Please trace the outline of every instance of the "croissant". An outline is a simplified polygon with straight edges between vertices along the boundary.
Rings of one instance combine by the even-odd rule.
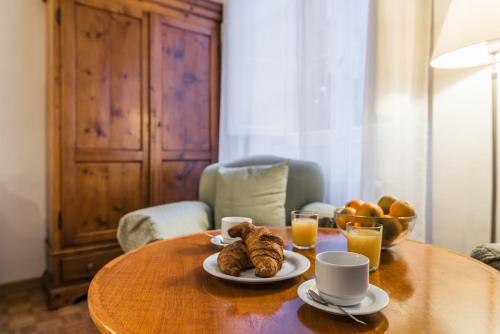
[[[249,257],[247,248],[243,242],[244,241],[239,240],[225,247],[220,253],[217,258],[217,262],[219,267],[223,273],[233,276],[239,276],[241,271],[252,267]]]
[[[232,237],[241,237],[247,247],[250,260],[255,268],[255,275],[261,277],[272,277],[280,270],[284,259],[283,250],[284,243],[281,237],[264,228],[258,231],[253,224],[245,222],[234,226],[228,230],[228,234]]]

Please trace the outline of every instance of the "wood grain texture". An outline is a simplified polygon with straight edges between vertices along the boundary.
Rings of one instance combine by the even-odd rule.
[[[219,249],[209,243],[209,238],[203,233],[156,242],[126,254],[108,263],[95,277],[90,286],[88,299],[91,316],[102,333],[168,333],[172,331],[186,333],[373,333],[494,333],[500,331],[500,276],[497,271],[472,259],[422,243],[406,241],[389,251],[382,251],[380,270],[370,274],[370,282],[384,289],[390,295],[390,302],[387,308],[375,314],[360,317],[369,324],[365,327],[357,324],[345,317],[327,314],[303,303],[297,296],[297,287],[304,281],[314,277],[314,259],[316,252],[346,249],[346,240],[338,230],[321,228],[316,250],[297,251],[311,259],[311,269],[300,277],[289,281],[266,285],[238,285],[211,276],[202,269],[202,260]],[[287,242],[287,249],[291,249],[290,229],[286,228],[274,228]]]
[[[50,252],[47,261],[48,270],[46,273],[50,279],[50,284],[44,286],[53,288],[58,287],[66,287],[70,284],[83,283],[90,283],[89,279],[106,263],[111,259],[110,254],[120,254],[121,249],[116,241],[106,241],[108,242],[89,243],[69,248],[65,248],[59,251],[54,251]],[[82,276],[79,274],[73,274],[73,271],[78,272],[88,272],[87,269],[89,262],[93,262],[93,273],[77,281],[74,279],[66,280],[72,276]],[[87,258],[88,262],[84,263],[75,259]],[[63,268],[65,263],[73,263],[68,267]],[[82,264],[81,268],[76,267],[75,263]],[[88,289],[88,286],[82,292],[84,295]],[[63,269],[67,272],[63,274]]]
[[[147,105],[143,100],[147,93],[146,71],[148,58],[143,56],[143,31],[147,25],[141,18],[134,18],[122,12],[114,12],[112,7],[82,5],[74,0],[60,0],[60,28],[54,14],[48,18],[55,20],[55,30],[61,34],[59,50],[54,50],[54,57],[61,56],[61,108],[53,111],[59,113],[62,126],[51,129],[53,136],[61,139],[61,155],[59,161],[52,161],[57,166],[61,166],[61,181],[59,191],[62,196],[62,204],[54,221],[56,228],[48,237],[48,267],[44,281],[48,295],[49,307],[54,308],[73,302],[84,295],[88,288],[89,280],[97,270],[110,260],[120,254],[116,241],[116,228],[120,217],[131,210],[147,205],[148,150],[147,139]],[[102,4],[108,2],[100,0],[93,4]]]
[[[75,215],[71,217],[72,224],[65,229],[71,233],[75,244],[93,241],[113,240],[116,234],[116,230],[119,219],[125,214],[143,207],[141,182],[142,172],[140,163],[78,163],[76,179],[77,184],[76,195],[81,201],[74,211]]]
[[[136,150],[141,149],[141,127],[142,123],[141,114],[141,84],[143,79],[141,73],[141,52],[142,48],[141,33],[141,20],[122,15],[111,13],[110,18],[111,22],[110,29],[111,40],[109,46],[110,76],[110,121],[111,125],[110,130],[110,147],[114,149],[127,149]]]
[[[210,135],[211,153],[212,161],[214,162],[218,161],[219,135],[219,122],[220,96],[221,68],[221,50],[220,45],[221,26],[217,26],[213,27],[212,32],[210,55],[210,87],[217,87],[217,89],[211,89],[210,92]]]
[[[141,0],[144,1],[162,4],[185,11],[185,12],[218,21],[222,21],[222,4],[214,1],[206,0],[190,0],[186,1],[178,0]]]
[[[48,310],[46,304],[43,292],[40,286],[27,286],[24,283],[20,286],[2,290],[0,285],[0,332],[3,334],[94,334],[98,332],[88,313],[87,303],[84,301],[75,305],[68,306],[55,311]]]
[[[220,25],[223,5],[203,0],[175,0],[153,1],[125,0],[47,0],[48,38],[47,154],[48,176],[48,227],[46,284],[52,307],[71,302],[85,293],[88,280],[87,262],[79,259],[91,258],[100,265],[109,259],[109,245],[116,249],[116,226],[121,215],[135,209],[176,200],[196,199],[198,179],[203,167],[217,159]],[[161,49],[170,42],[170,37],[182,43],[177,46],[187,57],[168,57]],[[171,97],[180,88],[185,99],[176,105]],[[170,129],[160,127],[165,120]],[[161,36],[169,28],[166,39]]]
[[[61,56],[61,128],[60,133],[61,139],[61,154],[60,158],[61,170],[61,193],[65,193],[62,197],[61,209],[56,220],[57,228],[60,234],[59,248],[61,248],[71,244],[71,236],[62,229],[60,225],[61,220],[70,221],[68,218],[73,215],[77,200],[75,192],[75,176],[76,172],[75,155],[76,135],[75,126],[76,122],[75,105],[76,85],[75,80],[76,76],[75,71],[75,31],[76,27],[75,20],[75,6],[72,0],[61,0],[60,6]]]
[[[124,149],[137,150],[141,148],[141,93],[140,20],[126,16],[84,6],[77,6],[76,17],[76,50],[77,54],[76,65],[76,114],[77,148],[111,149]]]
[[[189,18],[197,23],[209,26],[218,25],[222,20],[222,3],[215,2],[211,0],[122,0],[74,0],[79,3],[129,15],[137,17],[141,17],[142,12],[148,12],[180,18]]]
[[[65,257],[61,261],[61,265],[62,279],[67,282],[77,280],[93,277],[98,271],[101,268],[109,261],[123,253],[120,248],[107,251],[99,251],[98,253],[78,255]]]
[[[170,203],[185,200],[198,200],[198,189],[200,177],[204,169],[211,161],[165,161],[163,164],[163,174],[164,172],[163,181],[164,181],[163,188],[164,193],[163,196],[164,203]]]
[[[151,204],[162,204],[180,200],[197,199],[199,177],[204,167],[217,160],[218,123],[218,107],[219,75],[218,71],[219,55],[218,30],[198,25],[187,16],[183,21],[171,16],[152,15],[150,27],[151,87],[151,160],[153,166],[162,166],[161,170],[157,168],[152,168],[151,179]]]
[[[109,28],[110,21],[108,12],[83,6],[75,6],[75,13],[76,71],[75,85],[76,105],[75,115],[76,119],[76,147],[81,148],[108,148],[110,135],[110,115],[109,111],[110,101],[110,85],[109,70],[108,45],[111,38]]]
[[[61,84],[60,65],[60,25],[56,19],[57,13],[60,7],[58,0],[47,0],[46,8],[47,26],[47,82],[46,115],[46,164],[47,198],[46,205],[48,232],[53,242],[51,245],[53,251],[60,249],[60,235],[57,222],[61,206],[61,194],[60,190],[61,184],[61,150],[60,152],[61,139],[59,135],[59,131],[61,124],[61,92],[60,88]]]
[[[166,151],[171,150],[209,150],[209,128],[209,111],[209,62],[210,58],[209,37],[204,35],[163,24],[161,34],[164,58],[162,72],[163,102],[162,123],[163,127],[162,140],[162,150]]]
[[[78,4],[71,0],[63,0],[61,11],[63,38],[62,42],[63,104],[63,170],[62,188],[65,195],[62,212],[62,247],[114,239],[119,218],[125,213],[147,205],[148,162],[148,139],[147,104],[143,100],[147,93],[144,81],[147,76],[144,72],[148,59],[144,55],[143,46],[144,30],[148,26],[141,19],[99,8]]]

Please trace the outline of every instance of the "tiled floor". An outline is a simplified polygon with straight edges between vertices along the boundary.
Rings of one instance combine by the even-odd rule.
[[[34,287],[21,291],[4,291],[0,292],[0,334],[18,334],[45,333],[49,334],[76,333],[80,334],[85,333],[98,333],[89,315],[86,301],[82,302],[53,311],[48,311],[46,306],[45,297],[40,287]]]

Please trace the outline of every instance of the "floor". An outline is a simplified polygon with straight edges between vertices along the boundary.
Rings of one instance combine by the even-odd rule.
[[[15,289],[0,291],[0,334],[26,334],[37,333],[52,334],[73,333],[77,334],[98,333],[88,313],[86,300],[54,311],[48,311],[46,305],[45,298],[41,286],[37,286],[15,291]]]

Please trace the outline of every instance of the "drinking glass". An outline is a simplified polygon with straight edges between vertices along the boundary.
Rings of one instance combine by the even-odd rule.
[[[357,221],[355,222],[350,222],[346,224],[346,234],[348,251],[364,255],[369,258],[369,265],[370,271],[374,271],[378,269],[380,263],[380,259],[382,242],[382,235],[383,225],[378,223]]]
[[[307,249],[314,248],[317,240],[317,236],[319,215],[313,212],[307,211],[292,211],[291,216],[292,236],[292,240],[293,246],[299,249]]]

